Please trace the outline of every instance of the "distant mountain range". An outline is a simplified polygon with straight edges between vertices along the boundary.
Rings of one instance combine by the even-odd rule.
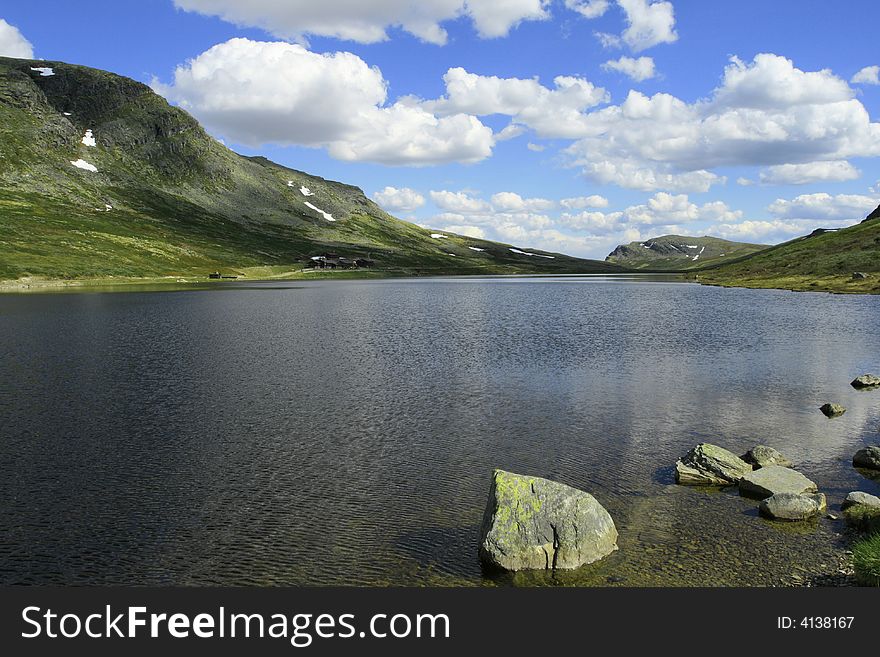
[[[360,189],[290,169],[260,157],[248,158],[235,153],[208,135],[193,117],[169,104],[144,84],[104,71],[58,62],[0,58],[0,280],[85,278],[207,276],[210,272],[253,277],[291,276],[322,254],[331,263],[351,263],[360,259],[382,274],[591,273],[623,271],[616,265],[428,230],[392,217],[367,198]]]
[[[659,271],[681,271],[698,269],[751,255],[768,247],[764,245],[734,242],[712,237],[694,237],[674,235],[666,235],[641,241],[619,246],[605,258],[607,262],[633,269]]]

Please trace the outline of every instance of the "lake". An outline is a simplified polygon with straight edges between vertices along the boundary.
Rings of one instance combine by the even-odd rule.
[[[293,585],[548,585],[696,586],[780,584],[833,572],[846,541],[843,521],[777,525],[757,517],[756,504],[730,491],[709,491],[673,485],[673,463],[697,442],[714,442],[740,454],[759,442],[778,448],[827,493],[832,514],[851,489],[880,495],[880,483],[863,477],[850,466],[855,450],[878,442],[880,392],[858,392],[848,385],[857,374],[880,370],[880,298],[717,288],[636,277],[524,277],[226,284],[199,291],[0,295],[0,584]],[[620,533],[620,550],[600,563],[569,572],[488,576],[481,571],[476,547],[492,470],[497,467],[552,479],[589,491],[611,512]],[[843,417],[829,421],[817,408],[832,400],[850,409]]]

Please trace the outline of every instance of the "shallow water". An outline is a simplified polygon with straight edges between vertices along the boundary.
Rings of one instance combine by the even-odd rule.
[[[880,298],[723,289],[634,278],[531,277],[353,281],[227,286],[222,291],[4,296],[0,305],[0,583],[246,585],[322,584],[475,585],[485,584],[682,585],[778,584],[832,570],[844,541],[840,520],[786,527],[761,520],[753,503],[729,491],[707,491],[674,486],[671,465],[696,442],[711,441],[739,453],[759,442],[779,448],[826,492],[833,512],[850,489],[880,494],[880,483],[863,478],[849,463],[858,448],[878,441],[880,392],[855,392],[848,383],[857,374],[880,370]],[[477,558],[478,530],[494,467],[550,478],[590,491],[609,509],[620,531],[620,551],[598,564],[568,573],[484,577]],[[830,421],[817,410],[826,401],[841,401],[850,411]]]

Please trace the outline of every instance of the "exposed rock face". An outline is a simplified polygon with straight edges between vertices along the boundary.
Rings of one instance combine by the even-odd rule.
[[[712,444],[705,443],[696,446],[686,455],[676,463],[676,482],[682,485],[707,485],[724,486],[736,484],[745,474],[752,471],[752,466],[727,450]]]
[[[795,465],[774,448],[762,445],[758,445],[747,452],[742,458],[746,462],[753,465],[755,470],[772,465],[778,465],[784,467],[792,467]]]
[[[617,549],[616,543],[618,534],[612,518],[592,495],[557,482],[495,470],[481,532],[480,559],[488,567],[511,571],[534,569],[571,569],[600,560]]]
[[[790,493],[777,493],[766,499],[762,500],[759,506],[760,513],[766,517],[776,520],[787,521],[803,521],[813,518],[827,510],[827,503],[824,493],[805,495]]]
[[[834,403],[826,403],[819,409],[829,418],[841,416],[846,412],[846,408],[840,404]]]
[[[856,379],[851,382],[852,387],[859,389],[880,387],[880,377],[870,374],[866,374],[856,378]]]
[[[848,494],[842,505],[842,509],[846,509],[857,506],[865,506],[880,509],[880,498],[864,492],[856,491]]]
[[[880,446],[871,446],[860,450],[854,455],[853,460],[854,467],[876,470],[880,470]]]
[[[781,493],[789,493],[797,495],[817,492],[817,485],[798,471],[777,465],[771,465],[745,475],[739,482],[739,490],[741,495],[757,499],[763,499]]]

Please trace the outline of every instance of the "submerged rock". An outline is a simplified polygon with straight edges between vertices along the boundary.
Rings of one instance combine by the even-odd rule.
[[[858,491],[849,493],[842,504],[842,509],[847,509],[856,506],[861,506],[872,507],[880,509],[880,498],[864,492]]]
[[[571,569],[600,560],[617,549],[616,543],[618,534],[612,518],[592,495],[566,485],[540,478],[519,475],[497,469],[494,473],[481,533],[480,559],[486,566],[511,571],[534,569]]]
[[[762,515],[775,520],[788,521],[804,521],[815,517],[827,510],[827,502],[824,494],[811,494],[777,493],[766,499],[762,500],[759,506],[759,510]]]
[[[853,460],[854,467],[875,470],[880,470],[880,446],[871,446],[860,450],[854,455]]]
[[[854,379],[851,383],[852,387],[859,389],[880,387],[880,377],[872,374],[865,374]]]
[[[676,482],[682,485],[709,485],[724,486],[736,484],[745,474],[752,471],[752,466],[727,450],[712,444],[704,443],[696,446],[686,455],[676,463]]]
[[[739,483],[740,494],[747,497],[762,499],[781,493],[789,493],[797,495],[817,492],[817,485],[799,472],[795,470],[777,465],[772,465],[755,471],[744,476]]]
[[[833,417],[837,417],[842,415],[846,412],[846,408],[840,404],[834,403],[827,403],[820,407],[820,410],[829,418]]]
[[[772,465],[778,465],[784,467],[794,467],[794,464],[772,447],[762,445],[758,445],[747,452],[742,458],[746,462],[753,465],[755,470]]]

